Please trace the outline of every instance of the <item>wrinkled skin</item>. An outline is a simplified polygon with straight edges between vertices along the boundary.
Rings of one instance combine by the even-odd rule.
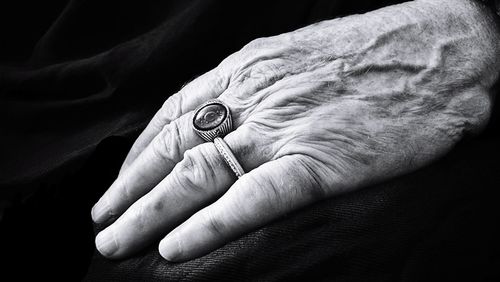
[[[108,258],[123,258],[168,234],[159,244],[160,255],[171,261],[188,260],[204,254],[283,215],[313,202],[415,170],[444,154],[466,134],[480,131],[489,119],[492,100],[490,88],[494,84],[499,67],[498,31],[489,11],[470,1],[411,1],[365,14],[321,22],[292,32],[268,38],[257,39],[226,59],[216,68],[185,86],[180,92],[169,98],[133,146],[117,179],[92,210],[93,221],[110,225],[96,237],[97,249]],[[219,98],[231,108],[235,130],[224,138],[248,173],[237,180],[211,143],[204,143],[191,128],[192,112],[196,106],[211,98]]]

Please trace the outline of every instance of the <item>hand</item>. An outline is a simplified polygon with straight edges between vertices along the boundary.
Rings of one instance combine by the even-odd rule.
[[[447,152],[465,134],[479,131],[488,120],[491,106],[490,88],[494,83],[499,66],[498,31],[493,24],[492,15],[478,5],[466,0],[414,1],[365,14],[321,22],[286,34],[255,40],[222,62],[218,67],[196,79],[166,101],[133,146],[117,179],[94,207],[91,215],[95,222],[109,224],[96,238],[97,249],[108,258],[123,258],[168,234],[159,244],[160,255],[171,261],[182,261],[200,256],[287,213],[316,201],[417,169]],[[218,98],[231,107],[235,130],[224,138],[248,173],[237,180],[211,143],[204,143],[191,128],[192,112],[196,106],[211,98]]]

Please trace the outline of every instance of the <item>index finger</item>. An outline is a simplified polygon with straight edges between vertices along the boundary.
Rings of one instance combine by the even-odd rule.
[[[120,170],[120,174],[130,166],[137,157],[150,143],[159,133],[163,127],[184,114],[193,110],[200,104],[210,99],[218,97],[226,88],[229,80],[226,76],[222,75],[222,71],[218,67],[198,77],[186,85],[180,91],[168,98],[159,111],[154,116],[147,126],[134,143],[125,160]]]

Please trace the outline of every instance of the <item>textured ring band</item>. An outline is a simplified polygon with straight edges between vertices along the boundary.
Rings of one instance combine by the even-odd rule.
[[[222,138],[218,137],[216,137],[213,142],[218,151],[224,159],[227,165],[228,165],[238,178],[239,178],[244,174],[244,170],[243,169],[227,144]]]

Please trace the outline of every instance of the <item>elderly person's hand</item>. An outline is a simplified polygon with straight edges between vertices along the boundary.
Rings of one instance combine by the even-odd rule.
[[[494,23],[493,14],[475,2],[466,0],[412,1],[365,14],[321,22],[286,34],[255,40],[225,60],[215,69],[199,77],[168,99],[133,146],[117,179],[94,207],[91,215],[96,223],[111,224],[96,237],[96,246],[103,255],[110,258],[122,258],[167,235],[159,244],[160,255],[171,261],[182,261],[200,256],[287,213],[311,203],[417,169],[444,154],[465,134],[479,131],[488,120],[492,103],[491,90],[499,65],[499,33]],[[192,128],[193,110],[200,104],[214,97],[222,101],[232,110],[234,130],[224,138],[247,173],[237,180],[212,142],[205,143]]]

